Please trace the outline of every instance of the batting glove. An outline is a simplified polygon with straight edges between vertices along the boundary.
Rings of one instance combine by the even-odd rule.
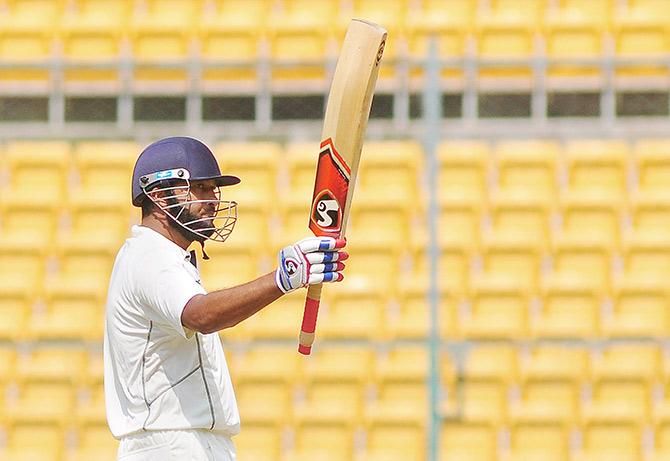
[[[331,237],[308,237],[292,245],[287,246],[278,253],[278,266],[275,276],[275,281],[282,292],[286,293],[308,285],[330,282],[339,282],[344,278],[341,272],[346,266],[341,262],[345,260],[350,256],[345,252],[338,251],[346,245],[346,239],[335,239]]]

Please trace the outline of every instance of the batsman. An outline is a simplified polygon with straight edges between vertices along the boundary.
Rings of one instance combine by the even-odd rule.
[[[308,237],[279,251],[277,269],[245,284],[208,293],[201,284],[195,252],[187,250],[194,241],[204,245],[209,240],[223,243],[233,230],[237,216],[237,202],[222,199],[222,188],[238,184],[241,179],[232,175],[223,175],[212,152],[199,140],[186,137],[170,137],[158,141],[145,148],[136,161],[132,178],[132,204],[142,210],[141,224],[135,226],[116,256],[108,291],[104,335],[104,380],[107,418],[112,434],[119,440],[118,459],[125,461],[214,460],[231,461],[237,459],[232,437],[240,431],[240,417],[218,330],[235,326],[288,292],[315,284],[341,281],[347,253],[342,251],[346,241],[330,237]]]

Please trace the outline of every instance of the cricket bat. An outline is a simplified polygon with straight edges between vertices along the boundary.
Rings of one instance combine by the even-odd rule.
[[[329,236],[341,239],[345,236],[364,135],[370,111],[372,99],[388,32],[378,24],[354,18],[348,27],[334,74],[327,103],[318,159],[314,190],[308,227],[317,236]],[[315,336],[316,324],[322,288],[322,284],[309,286],[299,340],[298,352],[309,356]]]

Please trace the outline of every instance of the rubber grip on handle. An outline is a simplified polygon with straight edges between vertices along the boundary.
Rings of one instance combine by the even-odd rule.
[[[317,319],[320,302],[322,288],[322,284],[318,284],[309,286],[306,299],[305,306],[299,339],[298,352],[304,355],[310,355],[315,336],[316,323]]]

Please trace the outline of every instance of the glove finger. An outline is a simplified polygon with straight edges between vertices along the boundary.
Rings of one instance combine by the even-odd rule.
[[[327,272],[323,273],[310,274],[308,284],[310,285],[324,283],[328,283],[339,282],[344,279],[344,275],[339,272]]]
[[[349,256],[349,254],[345,252],[333,251],[327,252],[320,252],[308,253],[304,255],[310,264],[316,264],[333,262],[346,260]]]
[[[338,262],[337,263],[315,264],[310,265],[310,274],[336,272],[342,271],[345,267],[344,263]]]
[[[346,245],[346,239],[337,239],[330,237],[309,237],[300,241],[296,244],[303,253],[308,253],[320,251],[330,251],[342,248]]]

